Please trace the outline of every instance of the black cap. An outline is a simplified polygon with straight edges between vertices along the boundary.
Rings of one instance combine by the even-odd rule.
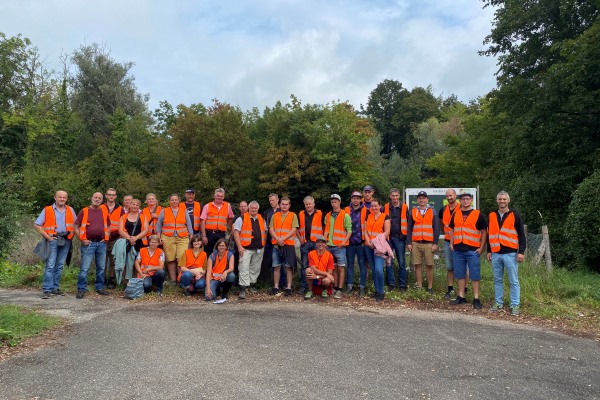
[[[195,193],[195,190],[193,188],[190,188],[186,189],[185,193]]]
[[[426,192],[424,191],[420,191],[419,193],[418,191],[417,198],[420,197],[422,197],[423,196],[428,198],[428,196]]]

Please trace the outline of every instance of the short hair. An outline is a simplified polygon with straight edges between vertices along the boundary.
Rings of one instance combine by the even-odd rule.
[[[193,234],[190,240],[188,248],[193,248],[193,242],[199,241],[202,243],[202,247],[203,247],[202,236],[202,235],[198,233],[199,234]]]
[[[400,194],[400,190],[396,188],[391,188],[389,194],[391,195],[392,193],[396,193]]]
[[[148,238],[148,244],[151,241],[155,241],[159,243],[160,243],[160,239],[159,236],[154,234],[155,235],[150,235]]]
[[[280,200],[280,202],[286,201],[290,203],[291,205],[291,201],[289,197],[285,196],[286,197],[282,197]]]
[[[215,243],[214,248],[216,250],[218,250],[218,246],[222,243],[224,243],[228,248],[228,243],[226,239],[225,238],[221,238]]]
[[[146,196],[146,200],[150,197],[154,197],[158,202],[158,197],[153,193],[148,193]]]
[[[136,202],[141,206],[141,201],[139,199],[133,198],[131,201],[131,203]]]
[[[313,197],[309,195],[307,196],[303,199],[303,202],[310,201],[314,202],[315,201]]]
[[[270,193],[268,196],[268,198],[275,197],[279,198],[277,197],[279,197],[278,194],[274,193]]]
[[[240,206],[242,203],[246,203],[247,206],[248,204],[245,200],[241,200],[239,203]]]
[[[510,195],[505,191],[503,190],[501,191],[497,194],[496,198],[501,195],[505,195],[506,196],[508,201],[510,202]]]
[[[214,193],[216,194],[219,193],[225,194],[225,190],[222,188],[217,188]]]
[[[380,206],[381,204],[381,203],[379,199],[374,197],[373,197],[371,201],[371,203],[373,202],[377,202]]]
[[[179,199],[177,200],[181,200],[180,195],[177,193],[174,193],[170,194],[168,198],[170,202],[170,199],[175,196]]]
[[[249,207],[255,205],[259,208],[260,206],[258,202],[254,200],[252,201],[248,204]]]
[[[116,189],[111,187],[111,188],[106,189],[105,193],[110,192],[108,191],[112,191],[117,192],[117,191]]]

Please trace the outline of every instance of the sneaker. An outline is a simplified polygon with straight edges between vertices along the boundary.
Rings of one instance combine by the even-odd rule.
[[[364,297],[366,296],[366,292],[365,288],[360,288],[359,293],[359,297]]]
[[[472,304],[474,309],[481,309],[482,307],[480,300],[477,298],[478,299],[474,299]]]
[[[109,292],[108,292],[104,289],[99,289],[101,290],[96,290],[96,293],[100,295],[104,296],[109,294]]]
[[[342,298],[342,294],[341,290],[337,290],[336,292],[335,290],[334,297],[336,299],[340,299]]]
[[[434,293],[434,292],[432,288],[427,288],[426,291],[431,295],[435,294]]]
[[[520,308],[517,304],[517,306],[511,307],[511,315],[514,316],[519,316],[520,314]]]
[[[448,290],[444,296],[444,299],[449,300],[451,299],[454,292],[453,290]]]
[[[49,299],[50,297],[51,292],[49,291],[43,291],[42,297],[40,298],[45,299]]]
[[[163,295],[162,291],[157,291],[156,293],[158,297],[163,297]]]
[[[307,290],[304,295],[304,300],[310,300],[313,296],[313,292],[309,290]]]
[[[348,285],[344,293],[347,294],[351,294],[353,291],[353,286],[350,285],[349,287]]]
[[[379,302],[384,301],[385,295],[384,293],[377,293],[375,298],[377,302]]]
[[[387,291],[390,292],[391,292],[395,290],[395,286],[389,285],[388,284]]]
[[[400,293],[401,292],[405,292],[407,291],[407,287],[405,286],[403,286],[399,288]]]
[[[245,287],[241,287],[240,290],[238,298],[244,300],[242,299],[246,299],[246,289]]]
[[[109,281],[107,285],[107,289],[115,289],[116,287],[115,283],[113,281]]]
[[[248,289],[251,294],[255,294],[258,293],[258,292],[255,286],[251,285]]]
[[[270,295],[277,295],[279,292],[279,288],[273,287],[270,291]]]
[[[292,295],[292,291],[291,288],[286,288],[284,291],[284,296],[286,296],[287,297]]]
[[[83,299],[85,294],[85,292],[83,291],[78,291],[76,294],[76,299]]]
[[[57,296],[65,296],[65,293],[59,289],[54,289],[56,290],[51,291],[51,294]]]
[[[304,295],[306,293],[307,289],[301,288],[297,291],[298,296],[299,295]]]
[[[503,310],[503,305],[501,305],[496,303],[488,310],[491,312],[498,312],[502,310]]]
[[[454,300],[449,303],[455,305],[467,303],[467,300],[463,297],[457,296]]]
[[[183,294],[185,297],[189,297],[193,295],[192,294],[189,290],[185,290],[184,289]]]
[[[321,297],[324,298],[328,298],[327,289],[325,288],[322,289]]]

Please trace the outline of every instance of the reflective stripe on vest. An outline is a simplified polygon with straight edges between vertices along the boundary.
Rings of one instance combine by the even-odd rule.
[[[501,229],[499,226],[498,216],[496,212],[489,213],[489,225],[488,230],[489,234],[488,236],[491,249],[493,253],[500,251],[502,245],[503,246],[514,249],[518,249],[518,233],[515,228],[515,220],[514,213],[510,212],[506,218]]]
[[[121,218],[121,213],[122,209],[120,205],[117,205],[114,207],[112,212],[110,212],[108,207],[105,202],[105,205],[104,203],[99,207],[106,209],[107,212],[109,217],[110,221],[109,231],[112,233],[118,231],[120,218]]]
[[[187,210],[185,207],[185,205],[180,203],[176,218],[171,207],[166,207],[164,210],[164,215],[162,227],[162,233],[167,236],[172,237],[176,231],[179,237],[188,237],[189,234],[186,222]]]
[[[288,212],[282,221],[282,215],[280,210],[273,215],[273,228],[275,232],[278,237],[283,237],[288,235],[292,230],[292,224],[295,214],[292,212]],[[295,245],[294,237],[291,237],[284,241],[285,245]],[[276,244],[277,242],[273,237],[272,244]]]
[[[45,209],[44,222],[42,226],[42,230],[49,235],[55,235],[57,227],[56,221],[56,217],[53,206],[46,206]],[[69,206],[65,206],[65,223],[66,231],[69,232],[68,239],[72,239],[74,235],[74,224],[76,217],[73,212]]]
[[[156,267],[160,266],[160,257],[163,251],[161,249],[157,248],[151,257],[149,253],[149,248],[145,247],[140,250],[140,268],[142,272],[150,276],[154,275],[156,271],[154,270],[146,272],[149,267]]]
[[[87,240],[86,232],[87,230],[87,226],[89,225],[88,221],[88,217],[89,207],[83,208],[83,214],[81,226],[79,228],[80,234],[79,236],[80,240]],[[103,225],[104,235],[104,240],[107,241],[109,240],[109,234],[110,236],[108,221],[108,210],[104,207],[100,207],[103,217],[104,227]]]
[[[146,235],[142,240],[144,245],[148,246],[148,237],[152,235],[156,234],[156,226],[158,218],[162,210],[162,206],[156,205],[154,214],[158,216],[155,218],[152,217],[152,213],[148,207],[143,209],[142,213],[146,218],[149,222],[148,230]]]
[[[455,211],[454,220],[454,228],[453,233],[454,237],[453,242],[454,245],[462,243],[474,247],[480,247],[481,232],[475,227],[480,213],[479,210],[472,210],[468,217],[464,220],[462,215],[462,211],[459,209]]]
[[[344,210],[340,210],[334,222],[333,231],[333,237],[329,238],[330,231],[331,212],[327,213],[326,218],[326,224],[325,231],[327,235],[328,239],[331,239],[332,243],[337,246],[341,245],[345,246],[349,243],[344,239],[346,239],[347,231],[345,230],[344,223],[345,216],[346,214]]]
[[[243,222],[241,230],[239,235],[240,239],[240,242],[243,247],[249,246],[251,243],[253,238],[252,219],[249,213],[245,213],[243,218]],[[266,242],[266,236],[264,220],[260,214],[257,214],[257,218],[259,222],[259,225],[261,233],[261,241],[263,248]]]
[[[322,212],[319,210],[314,210],[313,217],[311,223],[311,230],[310,241],[316,241],[317,237],[323,235]],[[299,220],[299,233],[301,238],[305,238],[305,211],[301,211],[298,216]]]
[[[319,256],[317,250],[311,250],[308,255],[309,261],[309,265],[313,265],[319,270],[323,272],[327,272],[327,268],[329,264],[330,257],[333,257],[329,251],[324,251],[323,255]]]
[[[193,219],[193,227],[194,231],[199,231],[200,229],[200,225],[201,205],[199,202],[195,201],[194,200]]]
[[[208,207],[206,220],[205,225],[205,229],[210,230],[214,230],[227,231],[227,219],[229,208],[229,203],[224,201],[223,202],[220,209],[215,206],[213,201],[204,207]]]
[[[376,238],[380,234],[384,232],[384,224],[386,215],[384,213],[380,213],[380,214],[376,220],[373,213],[370,213],[366,220],[365,227],[365,234],[372,240]]]
[[[433,224],[434,212],[432,208],[427,209],[424,216],[421,213],[418,207],[414,207],[412,211],[412,218],[414,222],[412,233],[412,240],[434,242],[434,235]]]
[[[456,210],[457,210],[458,205],[455,205],[455,206],[454,210],[450,210],[450,206],[446,205],[443,212],[442,219],[443,226],[445,239],[449,240],[452,229],[448,227]]]
[[[408,207],[406,203],[403,203],[401,208],[400,215],[400,230],[403,235],[407,235],[408,227],[408,222],[407,218],[408,214]],[[384,207],[384,212],[390,219],[391,221],[390,208],[390,203],[386,203]]]

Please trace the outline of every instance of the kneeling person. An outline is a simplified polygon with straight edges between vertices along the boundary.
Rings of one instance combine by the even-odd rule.
[[[229,252],[226,240],[222,238],[217,241],[215,245],[217,251],[212,253],[208,258],[206,277],[207,285],[205,291],[205,300],[209,301],[214,299],[220,293],[222,299],[227,299],[229,290],[235,281],[233,253]]]
[[[137,256],[135,263],[135,268],[137,272],[137,278],[143,278],[144,293],[148,293],[152,290],[152,286],[156,286],[156,291],[159,296],[162,296],[163,286],[166,274],[164,270],[165,256],[164,252],[158,248],[159,242],[159,238],[156,234],[149,237],[149,246],[141,249]]]
[[[205,275],[207,259],[206,253],[203,250],[203,245],[202,236],[199,234],[194,234],[190,243],[190,247],[185,252],[180,267],[180,273],[178,279],[179,282],[184,291],[184,296],[189,296],[193,293],[204,289],[206,285]]]
[[[308,290],[305,294],[304,298],[307,300],[311,299],[313,295],[313,286],[317,285],[322,287],[322,296],[327,298],[327,289],[334,281],[333,273],[334,269],[333,255],[327,250],[327,240],[322,236],[317,238],[316,243],[316,250],[312,250],[308,255],[308,267],[306,270],[306,277],[308,286]]]

